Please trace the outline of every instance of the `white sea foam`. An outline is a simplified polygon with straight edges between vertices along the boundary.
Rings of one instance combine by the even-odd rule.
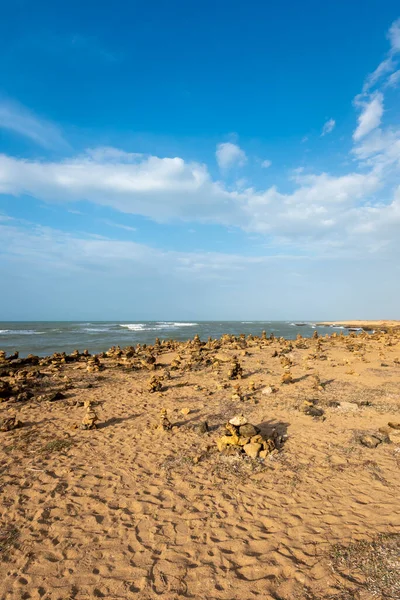
[[[177,328],[178,327],[188,327],[197,326],[198,324],[199,323],[183,322],[157,322],[157,325],[162,326]]]
[[[43,334],[47,333],[42,331],[26,330],[0,330],[0,333],[4,334],[15,335],[37,335]]]
[[[147,330],[147,329],[146,325],[142,323],[137,323],[139,324],[120,324],[120,327],[126,328],[133,331],[142,331]]]
[[[132,331],[136,331],[140,332],[147,331],[160,331],[168,329],[177,329],[183,327],[193,327],[198,325],[197,323],[179,322],[158,322],[154,323],[142,323],[124,324],[120,324],[120,327],[126,328]]]

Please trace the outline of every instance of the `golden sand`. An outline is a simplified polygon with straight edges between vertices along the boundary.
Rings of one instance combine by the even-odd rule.
[[[6,599],[126,598],[176,600],[182,598],[231,600],[356,599],[399,598],[393,573],[378,584],[357,563],[347,572],[341,547],[355,548],[352,561],[358,558],[360,540],[395,540],[400,531],[400,426],[400,334],[376,334],[288,341],[265,338],[224,338],[223,342],[158,344],[152,348],[114,350],[96,359],[76,353],[73,358],[57,355],[33,365],[0,360],[0,420],[17,418],[22,426],[1,433],[0,540],[0,597]],[[251,442],[252,428],[241,429],[258,458],[250,458],[240,445],[217,443],[234,415],[244,415],[233,422],[253,424],[260,443]],[[266,451],[264,441],[274,437],[277,441]],[[400,568],[391,558],[390,569]],[[93,428],[80,428],[89,421]]]
[[[342,326],[349,328],[361,328],[367,331],[386,329],[384,330],[393,329],[400,329],[400,320],[369,320],[365,321],[361,320],[354,320],[352,321],[327,321],[318,323],[318,325],[327,326],[331,326],[335,325]]]

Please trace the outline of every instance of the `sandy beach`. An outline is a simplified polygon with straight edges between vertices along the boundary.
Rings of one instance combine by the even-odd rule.
[[[399,599],[400,595],[400,479],[400,333],[338,335],[288,341],[267,336],[169,343],[110,351],[95,357],[79,353],[41,358],[0,357],[1,480],[0,495],[0,597],[5,599],[129,598],[175,600],[182,598],[230,600]],[[235,416],[254,426],[258,436],[240,433],[239,443],[219,441],[232,437],[225,425]]]
[[[400,329],[400,320],[367,320],[369,321],[361,320],[349,320],[347,321],[329,321],[319,322],[318,325],[331,326],[342,326],[347,328],[354,329],[360,328],[366,331],[369,331],[377,329],[378,330]]]

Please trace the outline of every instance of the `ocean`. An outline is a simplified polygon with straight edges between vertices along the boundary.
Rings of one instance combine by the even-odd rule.
[[[225,334],[238,335],[242,333],[247,334],[260,335],[263,330],[276,336],[294,339],[299,332],[305,337],[310,337],[316,329],[321,335],[342,329],[347,334],[347,329],[318,326],[312,322],[299,323],[282,321],[209,321],[187,322],[162,321],[120,322],[112,321],[90,322],[34,322],[0,322],[0,349],[9,353],[18,350],[22,358],[30,353],[41,356],[64,351],[69,353],[76,349],[82,351],[87,348],[91,353],[102,352],[115,345],[123,347],[140,343],[153,344],[156,338],[186,340],[198,333],[202,340],[206,341],[208,337],[218,338]]]

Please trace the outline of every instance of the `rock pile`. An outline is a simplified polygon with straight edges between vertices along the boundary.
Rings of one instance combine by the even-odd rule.
[[[281,439],[275,429],[270,436],[266,437],[260,434],[260,429],[249,423],[246,417],[239,415],[231,419],[225,426],[225,433],[217,441],[218,450],[221,452],[233,452],[246,455],[254,459],[258,457],[263,458],[280,447]]]
[[[232,364],[229,373],[229,379],[241,379],[242,377],[242,368],[240,364],[236,355],[232,357]]]
[[[98,419],[97,415],[93,409],[91,401],[86,401],[85,404],[86,409],[86,413],[80,425],[80,429],[89,430],[97,428],[96,423]]]
[[[165,431],[169,431],[171,430],[173,426],[171,422],[169,420],[167,414],[167,410],[163,407],[160,412],[160,422],[157,428]]]
[[[162,384],[161,380],[157,376],[153,376],[149,381],[147,386],[150,393],[161,392],[163,387]]]

